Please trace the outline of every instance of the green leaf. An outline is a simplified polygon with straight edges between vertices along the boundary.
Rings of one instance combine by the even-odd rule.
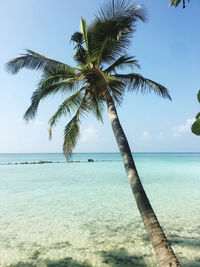
[[[181,0],[171,0],[169,4],[169,6],[175,6],[176,7],[180,4]]]
[[[182,1],[183,4],[183,8],[185,8],[186,4],[185,5],[186,0],[171,0],[169,4],[169,7],[173,6],[177,7]],[[188,0],[188,4],[190,1],[191,0]]]
[[[132,69],[136,68],[140,68],[140,67],[137,60],[135,59],[134,58],[134,57],[126,55],[122,55],[124,56],[119,57],[115,62],[104,70],[104,72],[108,74],[112,72],[116,72],[117,69],[121,69],[122,70],[126,67],[130,67]]]
[[[48,58],[29,49],[27,49],[25,54],[22,54],[22,56],[11,60],[5,66],[6,70],[12,74],[16,74],[17,73],[23,68],[25,68],[33,70],[41,70],[39,69],[47,70],[51,70],[49,69],[54,68],[61,67],[59,68],[66,67],[71,68],[71,67],[61,62]]]
[[[79,107],[81,100],[81,96],[80,94],[83,89],[82,87],[82,89],[78,91],[74,94],[66,99],[65,100],[59,107],[55,114],[49,119],[49,129],[48,127],[49,135],[49,139],[53,138],[52,137],[52,127],[56,125],[57,122],[61,116],[69,114],[70,115],[72,111],[73,111]]]
[[[145,93],[153,91],[160,96],[164,97],[162,98],[167,98],[171,100],[171,98],[167,89],[168,88],[166,88],[160,84],[153,81],[144,77],[137,73],[131,73],[127,74],[115,74],[114,76],[125,84],[129,91],[136,91],[136,92],[140,91],[143,93]]]
[[[79,32],[75,32],[71,37],[71,41],[75,42],[77,45],[78,46],[82,45],[84,41],[83,38],[83,34]]]
[[[88,37],[90,45],[90,56],[96,59],[98,63],[100,58],[100,63],[112,63],[116,61],[116,59],[125,54],[126,54],[126,49],[129,47],[132,35],[135,32],[137,20],[146,21],[146,12],[144,8],[136,3],[133,3],[132,1],[117,0],[106,2],[103,8],[101,8],[99,13],[88,29]]]
[[[99,95],[92,93],[94,94],[88,93],[86,96],[86,98],[89,104],[89,108],[93,113],[97,119],[101,121],[103,124],[103,119],[102,115],[104,108],[104,101],[99,97],[97,96]]]
[[[200,104],[200,89],[197,95],[197,97]]]
[[[73,148],[75,147],[79,136],[80,131],[80,127],[79,112],[76,113],[76,114],[66,126],[65,125],[64,136],[63,151],[68,162],[72,152]]]
[[[200,135],[200,119],[197,119],[193,124],[191,128],[192,132],[197,135]]]
[[[80,26],[81,32],[83,35],[85,42],[87,51],[89,54],[89,46],[88,42],[87,29],[87,23],[81,16],[81,22]]]
[[[24,115],[24,119],[28,122],[29,120],[34,119],[37,113],[38,108],[40,101],[48,96],[49,96],[58,92],[61,92],[70,91],[73,86],[73,79],[67,79],[62,81],[61,81],[52,85],[48,87],[44,87],[42,86],[33,92],[31,99],[31,104],[27,110]]]
[[[197,121],[200,117],[200,111],[196,116]]]

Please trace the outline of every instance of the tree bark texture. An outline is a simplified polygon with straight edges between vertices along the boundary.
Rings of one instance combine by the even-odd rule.
[[[151,205],[145,192],[139,177],[137,171],[132,155],[129,145],[123,130],[120,123],[114,103],[111,97],[108,97],[106,101],[107,101],[108,111],[110,120],[112,127],[120,152],[126,171],[132,191],[133,193],[146,230],[152,245],[155,251],[156,256],[159,262],[162,267],[179,267],[181,266],[166,237],[159,223]]]

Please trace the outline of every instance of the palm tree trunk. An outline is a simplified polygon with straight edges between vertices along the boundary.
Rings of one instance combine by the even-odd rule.
[[[162,267],[179,267],[181,266],[170,245],[159,223],[151,205],[145,192],[139,177],[137,171],[130,149],[129,145],[123,130],[120,123],[114,103],[111,97],[108,97],[106,101],[107,101],[108,111],[110,120],[112,127],[124,164],[129,181],[132,191],[136,200],[137,206],[139,210],[148,235],[153,247],[155,251],[156,256],[159,262]]]

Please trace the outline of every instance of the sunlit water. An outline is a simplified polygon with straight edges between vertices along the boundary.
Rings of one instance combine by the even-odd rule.
[[[66,163],[62,154],[0,154],[0,266],[35,266],[39,267],[52,266],[96,267],[157,266],[153,251],[150,245],[126,177],[125,171],[119,154],[75,154],[71,163]],[[143,184],[154,209],[161,224],[183,266],[192,267],[200,267],[200,154],[134,154],[135,161]],[[38,161],[45,160],[54,162],[45,164],[14,164],[17,163]],[[87,162],[88,158],[93,158],[95,162]]]

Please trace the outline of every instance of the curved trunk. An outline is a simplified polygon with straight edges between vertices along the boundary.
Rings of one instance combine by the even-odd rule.
[[[138,175],[137,171],[130,149],[129,145],[119,120],[115,106],[111,97],[106,99],[107,103],[109,116],[113,130],[115,136],[117,141],[121,156],[123,160],[126,171],[132,191],[136,200],[137,206],[139,210],[148,235],[153,247],[155,251],[156,256],[159,262],[162,267],[179,267],[181,266],[170,245],[158,221],[145,192]]]

